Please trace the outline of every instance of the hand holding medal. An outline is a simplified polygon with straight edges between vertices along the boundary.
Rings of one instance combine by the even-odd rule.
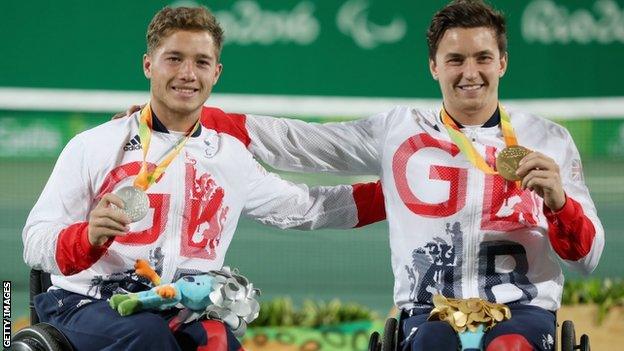
[[[518,176],[522,179],[521,185],[523,189],[528,189],[534,191],[544,200],[544,205],[553,211],[558,211],[566,204],[566,197],[559,171],[559,167],[553,159],[539,152],[532,152],[522,159],[516,172]]]
[[[462,132],[454,121],[448,114],[444,108],[441,111],[441,118],[452,140],[473,165],[487,174],[499,174],[508,181],[518,181],[522,179],[516,173],[520,160],[532,152],[525,147],[519,146],[509,116],[500,104],[499,106],[501,130],[505,141],[506,147],[499,154],[496,160],[496,165],[497,171],[493,170],[485,161],[481,155],[477,152],[472,144]]]
[[[150,186],[156,182],[172,161],[179,153],[189,138],[199,127],[199,121],[188,131],[164,157],[162,162],[149,171],[146,159],[151,139],[152,119],[151,107],[148,102],[141,112],[139,127],[139,135],[143,152],[143,160],[141,168],[132,186],[127,186],[116,190],[114,194],[106,194],[91,213],[89,220],[89,241],[94,245],[101,246],[112,237],[126,234],[128,230],[127,225],[141,220],[147,215],[149,208],[149,198],[146,191]]]
[[[496,165],[497,171],[493,170],[478,153],[465,135],[459,129],[457,125],[448,114],[444,108],[441,111],[442,120],[452,140],[473,165],[487,174],[498,174],[508,181],[516,181],[522,188],[534,191],[544,199],[544,203],[549,209],[556,211],[562,208],[565,203],[566,199],[559,173],[559,168],[554,160],[538,152],[534,152],[518,144],[509,116],[503,107],[499,105],[501,127],[506,146],[498,155],[496,159]]]
[[[110,238],[121,235],[125,235],[128,231],[127,226],[130,222],[129,217],[114,207],[124,207],[123,201],[118,197],[113,194],[109,193],[104,195],[95,208],[89,213],[88,232],[88,238],[91,245],[100,246],[104,245]]]

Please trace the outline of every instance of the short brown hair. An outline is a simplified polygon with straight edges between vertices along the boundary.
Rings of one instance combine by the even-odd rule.
[[[217,61],[219,58],[224,36],[223,31],[213,14],[209,10],[201,6],[199,7],[178,7],[174,8],[166,7],[161,10],[157,13],[149,24],[146,36],[147,42],[147,52],[150,53],[158,47],[163,39],[176,30],[203,31],[207,31],[213,38],[216,49]]]
[[[454,0],[434,15],[427,33],[427,40],[429,52],[429,59],[434,60],[438,47],[440,41],[447,29],[455,28],[467,28],[486,27],[491,29],[495,32],[499,50],[502,56],[507,52],[506,22],[503,14],[485,3],[481,0]]]

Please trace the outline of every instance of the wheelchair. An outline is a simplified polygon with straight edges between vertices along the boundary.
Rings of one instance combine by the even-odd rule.
[[[368,351],[398,351],[399,347],[400,341],[404,339],[400,321],[395,318],[388,318],[385,323],[383,332],[381,335],[377,332],[373,332],[369,339]],[[560,351],[572,351],[576,350],[583,351],[590,351],[590,344],[588,335],[584,334],[580,337],[579,344],[576,344],[576,338],[574,325],[572,321],[566,320],[561,324],[560,339]],[[555,348],[557,351],[557,337],[555,334]]]
[[[30,310],[30,326],[24,328],[18,331],[12,338],[11,347],[6,350],[15,351],[73,351],[73,347],[65,336],[57,329],[53,326],[47,323],[40,323],[34,307],[33,300],[36,295],[46,291],[51,286],[50,275],[39,270],[32,269],[30,273],[30,279],[29,284],[30,290],[29,294],[30,298],[29,308]]]

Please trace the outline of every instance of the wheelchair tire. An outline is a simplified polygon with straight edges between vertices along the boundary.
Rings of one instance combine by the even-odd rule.
[[[368,351],[380,351],[379,336],[380,336],[378,332],[377,333],[376,331],[371,334],[369,341]]]
[[[398,323],[397,319],[393,318],[388,318],[386,322],[384,327],[384,331],[381,346],[381,351],[396,351],[397,347],[397,329]]]
[[[574,326],[573,321],[567,320],[563,322],[561,330],[561,351],[573,351],[574,349],[576,340]]]
[[[584,334],[583,334],[580,339],[580,345],[579,343],[580,349],[582,351],[590,351],[590,344],[588,335]]]
[[[51,325],[46,323],[38,323],[38,324],[24,328],[19,331],[14,335],[12,344],[9,350],[14,351],[68,351],[72,350],[71,345],[64,335]]]

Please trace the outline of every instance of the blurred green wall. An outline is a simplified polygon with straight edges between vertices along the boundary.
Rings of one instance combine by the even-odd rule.
[[[416,97],[439,97],[439,91],[428,71],[425,35],[431,15],[447,1],[379,0],[319,1],[303,0],[124,1],[120,0],[98,1],[65,0],[59,1],[5,0],[0,2],[0,32],[2,43],[0,86],[14,86],[122,90],[147,90],[148,86],[141,69],[141,58],[145,50],[145,30],[152,15],[165,5],[203,4],[214,10],[224,27],[228,41],[223,51],[224,72],[215,91],[225,93]],[[544,97],[623,96],[621,64],[624,60],[624,0],[540,0],[518,1],[492,0],[493,4],[505,13],[508,19],[510,68],[501,86],[501,96],[506,99]]]

